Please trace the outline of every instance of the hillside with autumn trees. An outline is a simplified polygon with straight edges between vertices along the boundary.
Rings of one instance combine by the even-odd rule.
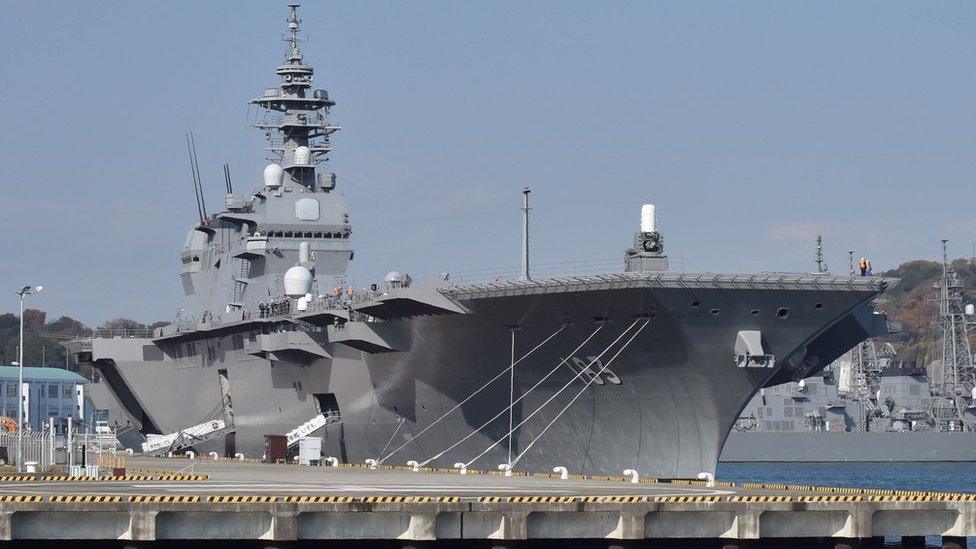
[[[72,366],[70,357],[66,357],[66,350],[60,343],[79,337],[92,335],[92,330],[79,321],[67,316],[49,320],[45,311],[36,309],[24,309],[24,361],[26,366]],[[18,360],[18,355],[20,320],[18,315],[11,313],[0,314],[0,364],[8,365]],[[120,318],[108,321],[98,326],[97,330],[109,330],[115,332],[125,330],[137,333],[169,323],[159,322],[147,325],[130,319]]]
[[[915,360],[924,365],[933,360],[938,359],[941,352],[939,333],[935,323],[938,310],[939,283],[942,275],[942,263],[933,261],[915,260],[904,263],[895,269],[881,273],[881,275],[899,278],[902,282],[884,294],[879,308],[901,324],[901,331],[888,339],[895,345],[900,357],[905,360]],[[965,303],[976,302],[976,265],[972,260],[958,259],[950,263],[964,286]]]

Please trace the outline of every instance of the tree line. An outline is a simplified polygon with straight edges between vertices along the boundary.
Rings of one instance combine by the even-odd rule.
[[[64,366],[73,364],[72,357],[66,357],[66,350],[62,343],[73,339],[92,335],[93,330],[79,321],[67,316],[62,316],[54,320],[48,320],[46,311],[37,309],[24,309],[24,366]],[[0,365],[9,365],[18,360],[20,317],[13,313],[0,314]],[[126,330],[140,332],[168,324],[167,322],[158,322],[148,325],[126,318],[118,318],[102,323],[95,330]]]

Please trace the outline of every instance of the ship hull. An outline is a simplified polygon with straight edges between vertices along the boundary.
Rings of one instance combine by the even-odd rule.
[[[976,432],[919,432],[813,432],[801,433],[753,432],[733,432],[728,437],[720,459],[724,462],[976,462]]]
[[[637,468],[645,477],[690,478],[714,470],[734,420],[755,392],[777,374],[791,369],[806,372],[822,367],[851,339],[859,341],[873,333],[858,315],[877,291],[810,291],[755,289],[633,288],[559,291],[531,296],[453,296],[468,314],[412,317],[383,321],[384,329],[398,348],[394,352],[370,353],[339,343],[327,345],[332,358],[290,360],[282,353],[270,359],[250,355],[239,341],[258,336],[255,332],[200,339],[183,352],[153,340],[94,339],[93,358],[107,382],[134,396],[126,410],[148,427],[144,431],[172,432],[211,417],[221,401],[217,375],[227,376],[236,429],[232,445],[223,439],[201,443],[197,450],[262,456],[266,434],[285,433],[322,411],[336,407],[343,422],[322,429],[323,451],[350,463],[372,458],[394,465],[417,459],[440,467],[468,461],[472,468],[492,469],[509,459],[509,390],[518,401],[511,418],[518,427],[511,439],[511,452],[519,470],[550,470],[559,464],[579,473],[619,474],[623,468]],[[738,367],[732,357],[738,331],[760,330],[767,351],[777,358],[773,367]],[[516,358],[539,346],[515,367],[513,391],[506,369],[512,359],[513,327]],[[558,364],[556,372],[530,392]]]

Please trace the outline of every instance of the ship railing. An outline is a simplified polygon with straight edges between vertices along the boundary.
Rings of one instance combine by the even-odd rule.
[[[149,328],[118,328],[104,329],[100,328],[93,331],[92,338],[103,339],[117,339],[140,338],[149,338],[153,337],[153,329]]]
[[[622,257],[575,260],[547,263],[535,263],[530,265],[530,276],[534,279],[558,278],[620,273],[624,272],[624,262]],[[450,285],[467,285],[513,281],[521,279],[521,268],[517,266],[507,266],[451,271],[418,277],[417,281],[439,280],[445,281]],[[687,260],[682,257],[669,257],[669,270],[675,272],[685,272]]]

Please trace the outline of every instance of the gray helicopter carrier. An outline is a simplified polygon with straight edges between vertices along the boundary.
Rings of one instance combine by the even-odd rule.
[[[811,376],[865,338],[887,332],[886,318],[872,310],[871,301],[896,281],[892,279],[781,273],[741,274],[671,272],[650,204],[642,208],[640,229],[622,259],[623,272],[539,279],[530,276],[527,251],[519,278],[466,283],[448,275],[417,281],[396,272],[366,289],[350,285],[345,272],[353,257],[351,217],[334,175],[323,169],[338,127],[326,118],[334,104],[327,91],[312,88],[313,70],[299,49],[299,17],[292,6],[285,61],[276,70],[282,82],[249,102],[265,115],[254,125],[267,133],[272,160],[254,192],[236,193],[228,177],[225,208],[209,215],[202,206],[178,258],[185,300],[176,322],[142,338],[97,333],[80,356],[92,361],[102,380],[88,391],[114,422],[129,423],[145,438],[140,450],[150,454],[192,451],[268,458],[265,435],[284,435],[291,446],[308,434],[323,437],[322,454],[344,462],[544,470],[560,465],[578,473],[614,473],[630,467],[647,476],[691,478],[714,471],[724,442],[740,411],[761,387]]]

